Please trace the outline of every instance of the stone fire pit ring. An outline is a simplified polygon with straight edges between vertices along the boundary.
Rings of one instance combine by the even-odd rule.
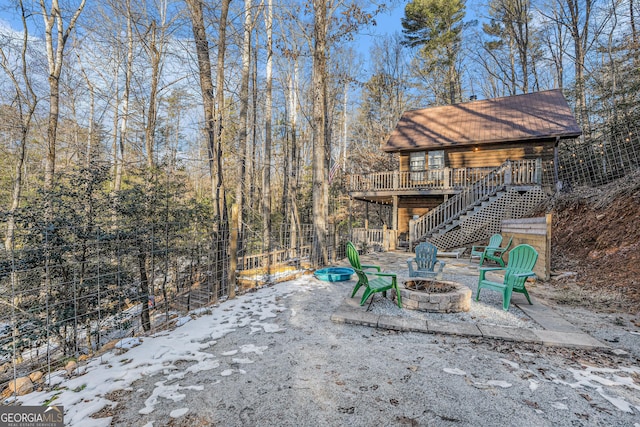
[[[400,291],[403,308],[407,309],[430,312],[443,313],[465,312],[470,310],[472,292],[470,288],[458,282],[440,280],[429,278],[412,277],[400,280]],[[395,302],[395,293],[391,293]]]

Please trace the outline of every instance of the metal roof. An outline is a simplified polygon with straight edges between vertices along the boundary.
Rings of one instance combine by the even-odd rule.
[[[526,141],[555,138],[574,138],[582,133],[561,90],[552,90],[505,97],[409,111],[404,113],[387,141],[382,146],[382,150],[388,152],[424,149],[430,150],[491,143]]]

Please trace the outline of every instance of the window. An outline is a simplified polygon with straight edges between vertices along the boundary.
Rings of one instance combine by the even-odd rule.
[[[428,152],[428,170],[429,180],[435,182],[441,181],[444,177],[444,150],[439,150],[437,151],[432,151]]]
[[[410,152],[410,161],[411,181],[420,181],[424,180],[424,171],[426,168],[426,159],[425,152]]]
[[[444,150],[439,150],[437,151],[432,151],[428,152],[428,169],[432,170],[437,169],[442,169],[445,167],[444,156]]]

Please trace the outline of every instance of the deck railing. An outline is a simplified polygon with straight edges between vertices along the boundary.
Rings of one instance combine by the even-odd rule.
[[[349,180],[349,192],[380,191],[394,191],[424,189],[460,189],[468,187],[494,171],[496,167],[482,167],[478,168],[445,168],[438,170],[406,171],[390,171],[350,175]],[[511,173],[513,185],[525,185],[533,183],[540,184],[541,174],[540,159],[532,160],[511,161],[512,168]]]
[[[351,175],[349,179],[349,191],[353,192],[374,191],[396,191],[418,189],[457,189],[466,187],[477,181],[494,169],[490,167],[484,167],[480,168],[446,168],[438,170],[406,171],[390,171],[365,174]]]
[[[352,228],[352,242],[365,251],[372,250],[370,249],[384,251],[393,250],[396,248],[397,236],[397,230],[389,229],[385,227],[380,229],[362,228]]]

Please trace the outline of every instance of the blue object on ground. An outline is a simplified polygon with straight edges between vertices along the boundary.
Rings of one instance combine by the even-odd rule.
[[[351,276],[354,274],[354,270],[350,268],[342,267],[328,267],[315,271],[314,275],[318,280],[333,282],[350,280]]]

